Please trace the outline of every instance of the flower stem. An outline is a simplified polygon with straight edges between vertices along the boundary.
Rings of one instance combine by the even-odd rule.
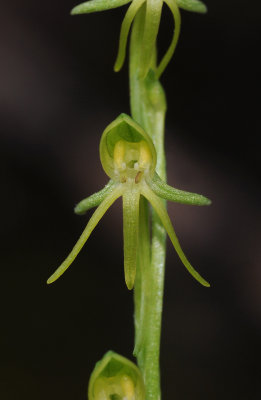
[[[135,327],[135,344],[134,353],[143,375],[146,392],[146,400],[157,400],[161,399],[159,358],[160,352],[161,320],[162,315],[163,293],[166,249],[165,251],[166,233],[157,215],[152,209],[150,213],[147,200],[142,198],[140,204],[139,253],[135,286],[134,299],[135,309],[134,313]],[[130,53],[130,99],[132,116],[152,137],[157,153],[157,172],[164,181],[166,179],[164,141],[164,130],[166,107],[165,95],[161,85],[155,75],[156,59],[156,46],[148,75],[143,79],[140,72],[141,68],[140,63],[142,51],[141,46],[142,42],[145,12],[145,6],[142,6],[135,18],[131,34]],[[151,221],[151,238],[150,235],[150,219]]]

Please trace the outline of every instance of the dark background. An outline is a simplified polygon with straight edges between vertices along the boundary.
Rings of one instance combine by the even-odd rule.
[[[85,400],[88,379],[95,363],[110,348],[130,358],[133,346],[132,295],[125,287],[123,273],[122,236],[122,216],[120,200],[113,206],[99,224],[69,271],[56,283],[47,287],[46,280],[72,248],[91,214],[81,217],[73,215],[73,207],[78,201],[102,187],[108,181],[99,163],[98,148],[101,131],[121,112],[129,112],[127,64],[118,75],[111,70],[116,56],[120,24],[127,7],[98,14],[72,17],[68,13],[77,2],[70,0],[37,1],[33,0],[5,2],[1,0],[0,33],[1,224],[1,265],[0,400]],[[258,184],[260,113],[260,1],[208,0],[209,13],[205,16],[182,12],[182,33],[176,53],[162,79],[167,92],[168,106],[166,129],[166,144],[169,182],[176,187],[205,194],[213,200],[212,207],[202,208],[169,204],[169,212],[183,247],[191,262],[213,284],[210,289],[203,288],[189,276],[168,241],[161,358],[163,400],[244,400],[261,399],[260,369],[261,335],[260,197]],[[160,55],[171,37],[172,19],[165,6],[159,41]]]

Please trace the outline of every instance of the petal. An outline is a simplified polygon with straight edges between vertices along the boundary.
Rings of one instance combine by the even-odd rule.
[[[176,0],[178,7],[179,7],[187,11],[195,12],[200,13],[206,13],[207,11],[207,6],[202,2],[198,0]]]
[[[135,187],[136,183],[133,183],[130,188],[124,191],[123,196],[123,225],[124,247],[124,268],[126,285],[130,291],[133,288],[135,279],[136,271],[137,256],[138,238],[139,216],[139,208],[140,190]]]
[[[127,40],[130,28],[133,20],[135,16],[139,9],[145,1],[146,0],[133,0],[127,11],[123,21],[122,24],[121,28],[119,46],[117,58],[114,67],[114,71],[117,72],[121,69],[125,59],[126,53],[126,48]]]
[[[183,264],[192,276],[200,283],[204,286],[209,287],[210,285],[205,279],[201,277],[199,273],[194,269],[186,257],[180,245],[169,217],[166,210],[163,205],[161,200],[157,197],[149,187],[145,184],[143,185],[141,194],[143,194],[149,201],[152,205],[161,220],[163,225],[166,230],[175,249],[177,253]]]
[[[175,50],[178,40],[180,32],[181,19],[179,10],[175,0],[164,0],[172,12],[175,24],[173,36],[171,43],[166,53],[160,63],[160,64],[157,69],[156,74],[157,78],[159,78],[165,69],[167,65],[171,59]]]
[[[141,78],[145,78],[149,70],[151,64],[152,58],[153,53],[159,29],[162,8],[163,2],[162,0],[147,0],[146,4],[146,8],[145,23],[141,50],[142,48],[140,65],[141,67]]]
[[[92,232],[100,220],[108,209],[114,202],[118,198],[122,195],[122,188],[119,184],[103,201],[100,205],[95,211],[89,221],[86,227],[71,252],[61,265],[47,281],[48,284],[52,283],[60,277],[68,268],[74,260],[80,251]]]
[[[184,204],[203,206],[212,204],[210,200],[202,195],[179,190],[168,185],[155,173],[153,179],[148,178],[146,181],[149,186],[154,193],[158,196],[167,200]]]
[[[132,0],[92,0],[80,4],[72,9],[71,13],[72,15],[88,13],[103,11],[119,7],[124,5],[130,2]]]
[[[101,203],[105,198],[107,195],[111,193],[114,189],[115,184],[111,179],[104,188],[98,192],[93,194],[90,196],[86,198],[81,201],[75,206],[74,211],[76,214],[81,215],[85,214],[88,210],[101,204]]]

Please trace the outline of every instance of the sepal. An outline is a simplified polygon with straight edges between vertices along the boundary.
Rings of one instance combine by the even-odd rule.
[[[126,114],[122,113],[104,130],[100,143],[100,157],[103,168],[107,175],[111,178],[115,179],[115,148],[117,143],[123,142],[127,151],[132,149],[128,149],[128,145],[134,144],[145,143],[148,150],[148,154],[150,158],[150,171],[153,175],[156,165],[156,151],[151,139],[139,124]],[[120,146],[117,146],[117,159],[120,159]],[[123,153],[124,149],[122,149]]]
[[[203,206],[210,205],[212,201],[202,195],[194,193],[183,191],[170,186],[163,181],[156,172],[152,178],[147,178],[146,181],[148,185],[155,194],[163,199],[183,204]]]
[[[140,400],[145,400],[145,389],[141,373],[137,366],[126,358],[112,351],[108,351],[104,356],[96,365],[91,375],[88,388],[88,400]]]
[[[110,194],[113,190],[115,185],[113,181],[111,179],[104,188],[98,192],[93,194],[90,196],[86,198],[81,201],[75,206],[74,211],[77,215],[82,215],[86,213],[89,209],[99,206],[106,196]]]
[[[129,3],[132,0],[92,0],[82,3],[75,7],[71,10],[71,15],[83,14],[101,11],[105,11],[111,9],[117,8]]]
[[[195,12],[200,13],[206,13],[207,11],[207,6],[202,2],[198,0],[176,0],[178,7],[179,7],[187,11]]]

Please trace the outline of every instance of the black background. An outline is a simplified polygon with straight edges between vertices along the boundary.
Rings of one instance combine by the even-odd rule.
[[[69,10],[78,3],[70,0],[2,2],[0,17],[0,80],[1,180],[1,263],[0,400],[85,400],[88,379],[95,363],[107,350],[112,349],[130,358],[133,346],[132,295],[125,287],[123,274],[122,235],[122,216],[120,200],[113,206],[99,224],[69,271],[53,285],[47,287],[46,280],[72,248],[91,214],[81,217],[73,215],[73,207],[78,201],[102,187],[108,181],[99,163],[98,148],[101,131],[121,112],[129,112],[127,63],[118,75],[112,69],[117,50],[119,30],[126,7],[98,14],[70,17]],[[260,126],[260,1],[208,0],[209,13],[204,16],[182,12],[182,33],[176,53],[162,78],[168,98],[168,110],[166,126],[166,147],[169,183],[176,187],[205,194],[213,200],[212,207],[202,208],[169,204],[169,212],[184,250],[193,264],[213,285],[210,289],[203,288],[188,275],[168,241],[161,358],[163,400],[198,400],[256,400],[261,398],[260,372],[261,326],[260,203],[258,173],[260,148],[258,141]],[[163,53],[171,37],[172,19],[165,6],[159,37],[159,54]]]

